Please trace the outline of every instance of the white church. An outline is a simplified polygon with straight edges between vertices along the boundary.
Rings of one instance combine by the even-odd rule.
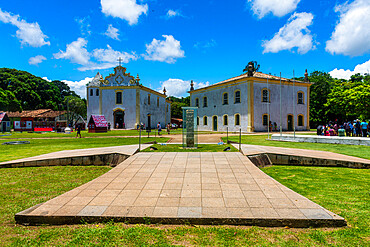
[[[267,131],[270,122],[270,130],[279,130],[280,122],[283,130],[309,130],[309,91],[311,84],[308,80],[308,75],[306,70],[304,81],[298,81],[279,77],[254,71],[253,65],[247,73],[217,83],[212,85],[194,90],[193,84],[189,90],[191,106],[198,107],[198,116],[197,120],[198,130],[203,131],[239,131],[240,129],[244,132]]]
[[[114,73],[109,75],[104,78],[99,72],[87,86],[87,120],[92,115],[104,115],[111,128],[118,129],[133,129],[138,127],[138,125],[143,124],[147,127],[156,128],[159,121],[163,129],[171,121],[171,102],[166,99],[165,88],[163,93],[158,92],[140,84],[139,76],[135,77],[126,72],[126,68],[120,65],[114,68]]]

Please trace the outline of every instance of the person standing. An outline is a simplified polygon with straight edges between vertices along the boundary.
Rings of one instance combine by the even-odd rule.
[[[364,119],[363,122],[361,124],[362,133],[362,137],[367,137],[367,134],[368,124]]]
[[[166,127],[167,130],[167,134],[170,134],[170,123],[168,123]]]
[[[161,134],[160,135],[161,131],[161,126],[160,122],[159,121],[157,125],[158,133],[159,137]]]
[[[76,133],[77,131],[76,138],[79,136],[80,139],[81,137],[81,126],[79,123],[77,126]]]

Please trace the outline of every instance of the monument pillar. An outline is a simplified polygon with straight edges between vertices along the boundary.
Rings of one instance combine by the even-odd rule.
[[[198,140],[197,135],[198,137],[197,128],[197,123],[196,118],[197,120],[197,111],[198,107],[182,107],[183,111],[183,140],[183,148],[197,148],[198,144]]]

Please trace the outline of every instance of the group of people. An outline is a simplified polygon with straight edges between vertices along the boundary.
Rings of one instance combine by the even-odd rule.
[[[319,125],[317,128],[317,135],[332,136],[344,136],[344,135],[348,137],[370,137],[370,121],[366,122],[366,120],[361,121],[357,119],[357,120],[345,122],[340,124],[336,121],[335,123],[331,122],[328,123],[330,124],[323,125]]]
[[[162,127],[161,123],[159,121],[156,127],[159,136],[161,135]],[[141,123],[137,125],[137,130],[145,130],[145,124],[141,122]],[[169,123],[164,127],[166,127],[167,133],[168,134],[170,134],[171,126],[171,124]],[[146,130],[149,132],[151,132],[151,128],[149,126]]]

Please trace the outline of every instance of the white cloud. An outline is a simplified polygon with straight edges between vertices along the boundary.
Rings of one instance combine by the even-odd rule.
[[[90,35],[91,33],[90,26],[91,26],[89,22],[90,17],[85,17],[80,19],[76,18],[75,20],[79,25],[80,26],[81,34],[84,36]]]
[[[356,73],[365,74],[365,73],[369,74],[370,70],[370,60],[369,60],[364,63],[356,65],[353,71],[349,70],[350,69],[345,70],[343,69],[339,69],[335,68],[335,69],[329,72],[329,73],[333,78],[346,79],[350,79],[351,75],[358,74]]]
[[[213,39],[210,40],[205,42],[196,42],[194,45],[195,48],[200,49],[201,49],[204,54],[208,49],[215,47],[216,45],[217,47],[217,42]]]
[[[86,98],[86,84],[90,82],[93,78],[94,77],[86,77],[86,78],[79,81],[77,81],[61,80],[64,82],[69,86],[71,90],[75,91],[81,98]]]
[[[42,77],[42,79],[47,80],[45,81],[51,82],[53,80],[51,80],[46,77]]]
[[[112,24],[109,24],[109,25],[106,32],[104,34],[109,37],[116,40],[119,40],[118,35],[119,37],[119,31],[118,29],[113,27]]]
[[[332,34],[331,39],[326,42],[326,50],[332,54],[340,54],[352,56],[357,56],[361,55],[370,51],[370,4],[370,0],[356,0],[349,4],[347,2],[342,5],[336,6],[335,11],[340,13],[340,19],[334,30]]]
[[[18,29],[16,32],[16,36],[20,41],[22,45],[28,45],[34,47],[40,47],[44,45],[50,45],[50,42],[45,40],[49,38],[42,32],[38,23],[28,23],[24,20],[21,19],[19,15],[14,15],[8,12],[0,10],[0,21],[4,23],[9,23],[17,27]]]
[[[283,50],[290,50],[296,47],[298,52],[298,53],[302,54],[306,53],[310,50],[315,49],[315,46],[313,42],[313,38],[310,31],[307,27],[312,25],[314,16],[310,13],[303,12],[301,13],[295,13],[289,18],[287,23],[277,32],[271,40],[265,40],[262,45],[264,49],[263,53],[267,53],[269,52],[276,53]]]
[[[297,7],[297,6],[300,1],[301,0],[249,0],[247,1],[251,3],[254,14],[258,16],[259,19],[263,18],[266,15],[271,12],[274,16],[280,17],[284,16],[289,13],[293,12]]]
[[[75,63],[82,65],[86,65],[89,63],[90,55],[86,48],[87,42],[88,41],[83,38],[79,38],[75,41],[69,44],[67,44],[66,50],[65,52],[61,51],[61,49],[59,53],[55,53],[54,56],[57,59],[68,59]]]
[[[95,49],[93,52],[93,56],[99,61],[106,62],[117,63],[117,59],[120,57],[121,58],[123,63],[127,63],[131,60],[136,60],[137,58],[136,54],[132,53],[131,54],[126,52],[121,52],[113,50],[109,45],[107,45],[107,49]]]
[[[171,79],[171,78],[165,81],[161,82],[160,83],[161,87],[156,90],[162,92],[164,87],[165,87],[167,92],[166,94],[170,96],[180,97],[184,97],[188,96],[186,92],[190,90],[190,81],[185,81],[181,79]],[[206,83],[200,82],[194,82],[194,87],[195,89],[207,86],[209,85],[209,82],[204,82]]]
[[[136,3],[136,0],[101,0],[102,11],[105,15],[115,17],[128,21],[129,25],[137,24],[138,20],[138,19],[141,14],[146,14],[148,10],[148,6],[147,4],[141,5]]]
[[[87,44],[87,40],[82,38],[78,38],[78,40],[71,43],[67,45],[66,51],[61,51],[53,55],[57,59],[68,59],[74,63],[84,65],[77,70],[84,71],[90,70],[105,69],[115,67],[117,64],[117,59],[120,57],[123,63],[127,63],[131,60],[136,60],[138,57],[134,52],[130,53],[126,52],[122,52],[113,50],[111,46],[107,45],[107,49],[94,49],[91,53],[85,48]],[[95,61],[90,61],[93,57]]]
[[[29,59],[29,64],[32,65],[37,65],[43,62],[43,60],[47,60],[44,56],[40,55],[36,55],[38,56],[32,57]]]
[[[166,39],[162,41],[155,39],[149,44],[146,44],[146,52],[148,53],[143,55],[146,60],[160,61],[162,62],[171,63],[175,63],[177,58],[181,58],[184,57],[184,52],[181,48],[180,41],[176,40],[172,35],[161,35]]]
[[[169,9],[171,10],[168,10],[165,17],[166,19],[170,19],[177,16],[182,16],[180,12],[181,11],[175,10]]]

